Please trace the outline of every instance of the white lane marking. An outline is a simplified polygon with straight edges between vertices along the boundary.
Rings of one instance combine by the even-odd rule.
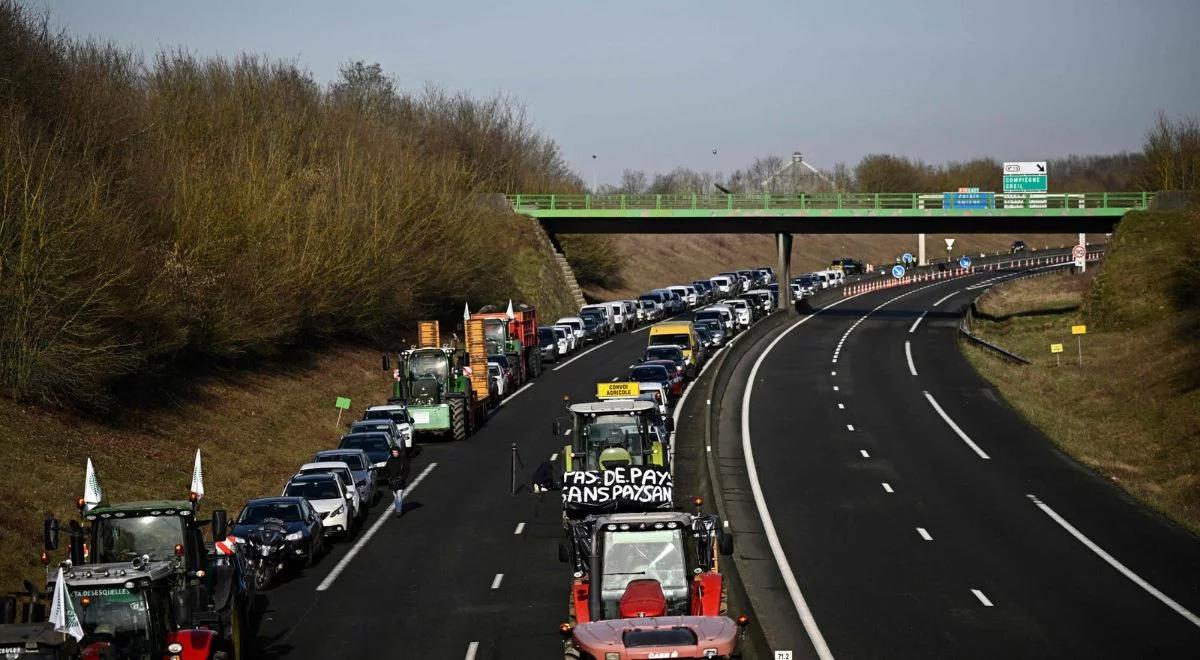
[[[514,535],[518,535],[522,534],[525,526],[525,522],[519,522],[515,528]]]
[[[855,430],[853,425],[849,424],[846,425],[848,431],[853,431]]]
[[[867,450],[860,450],[860,452],[863,458],[869,458],[870,456]]]
[[[316,591],[324,591],[328,589],[353,559],[378,531],[389,518],[395,515],[392,507],[387,507],[372,526],[342,558],[320,584],[316,587]],[[437,466],[436,462],[427,466],[404,490],[404,495],[408,497],[433,469]]]
[[[863,294],[857,294],[839,300],[795,322],[776,337],[757,358],[752,367],[743,396],[741,410],[741,425],[743,452],[753,497],[769,545],[795,609],[820,660],[832,660],[833,656],[800,589],[780,542],[763,494],[759,479],[751,441],[750,426],[750,403],[758,371],[766,358],[778,343],[792,331],[821,312]]]
[[[839,391],[839,386],[835,386],[837,385],[833,386],[833,391]]]
[[[924,290],[945,283],[942,281],[909,290],[881,303],[858,319],[846,330],[839,340],[833,354],[833,362],[836,362],[843,345],[853,331],[870,316],[884,307],[900,299]],[[913,323],[913,329],[915,329],[917,323]]]
[[[883,489],[888,493],[893,493],[894,491],[892,487],[887,482],[883,482],[882,485]]]
[[[616,376],[618,377],[613,377],[611,380],[611,382],[617,382],[620,378],[620,376]]]
[[[911,375],[916,376],[918,375],[913,359],[912,354],[910,341],[905,340],[905,351],[907,362]]]
[[[478,641],[473,641],[469,643],[469,644],[464,660],[475,660],[478,649],[479,643]]]
[[[840,403],[838,403],[838,408],[844,410],[845,408],[844,404]]]
[[[928,391],[923,391],[925,396],[934,409],[941,417],[970,448],[974,450],[981,459],[989,459],[990,457],[974,442],[962,430],[944,411],[933,397]]]
[[[558,456],[557,451],[556,453],[552,453],[549,459],[552,462],[556,460]]]
[[[503,406],[524,391],[532,386],[534,384],[531,382],[526,384],[508,396],[497,405],[497,407]]]
[[[962,290],[956,290],[934,303],[931,307],[936,307],[954,295],[960,292]]]
[[[978,589],[971,589],[971,591],[985,607],[992,607],[993,603]]]
[[[596,350],[613,342],[613,338],[608,340],[589,349],[581,353],[573,358],[554,368],[553,371],[557,371],[566,367],[576,360],[577,360]]]
[[[915,332],[916,329],[928,312],[928,310],[924,310],[913,323],[908,332],[911,333]]]
[[[918,527],[916,530],[921,537],[926,541],[932,541],[932,537],[925,528]]]
[[[837,372],[835,371],[831,371],[831,376],[836,376],[837,374]]]
[[[1200,618],[1160,591],[1106,552],[1034,495],[1029,493],[1027,497],[1052,519],[1111,566],[1133,582],[1193,624],[1200,627]]]
[[[498,573],[494,578],[491,584],[491,589],[494,590],[498,589],[503,579],[504,575],[503,573]]]

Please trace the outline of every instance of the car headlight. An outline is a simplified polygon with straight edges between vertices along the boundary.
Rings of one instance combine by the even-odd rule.
[[[338,505],[340,506],[328,515],[335,517],[344,514],[346,509],[344,505]]]
[[[296,532],[290,533],[285,536],[285,540],[292,542],[301,540],[303,537],[303,532],[298,531]]]
[[[178,654],[182,653],[183,649],[183,645],[178,642],[173,642],[168,644],[166,649],[168,653],[174,654]]]

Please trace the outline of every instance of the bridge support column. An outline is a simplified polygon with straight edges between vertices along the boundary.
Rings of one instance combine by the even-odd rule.
[[[779,309],[783,310],[786,315],[794,311],[790,286],[791,280],[791,273],[790,269],[793,238],[791,233],[777,233],[776,238],[779,262],[779,269],[777,275],[779,287]]]
[[[926,234],[920,233],[918,236],[918,266],[927,266],[928,264],[926,256]]]

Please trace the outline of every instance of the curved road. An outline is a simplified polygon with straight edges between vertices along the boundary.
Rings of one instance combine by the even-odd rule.
[[[960,310],[998,276],[991,273],[852,296],[794,325],[759,362],[748,400],[748,431],[764,503],[774,523],[783,557],[812,616],[809,631],[828,645],[824,657],[866,658],[883,657],[1196,657],[1200,637],[1200,545],[1197,538],[1137,504],[1111,484],[1057,451],[1051,442],[1013,410],[973,370],[956,347]],[[798,657],[817,654],[811,639],[796,651]],[[782,588],[776,601],[792,613],[792,600]],[[797,614],[792,624],[800,641],[802,624]]]

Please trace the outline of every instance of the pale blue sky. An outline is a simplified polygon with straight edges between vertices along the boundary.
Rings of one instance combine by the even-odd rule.
[[[568,160],[590,182],[594,153],[601,183],[615,181],[623,167],[662,171],[678,165],[729,172],[758,156],[799,150],[821,168],[876,152],[898,153],[934,162],[988,155],[1012,161],[1137,149],[1158,108],[1174,115],[1200,113],[1200,0],[1017,0],[997,1],[723,0],[510,0],[506,2],[343,0],[336,2],[232,1],[34,0],[28,5],[49,8],[55,23],[76,34],[107,39],[145,52],[179,45],[199,54],[230,55],[244,51],[297,61],[326,83],[344,60],[378,61],[404,88],[419,90],[427,81],[482,96],[502,91],[524,102],[537,125],[561,144]]]

